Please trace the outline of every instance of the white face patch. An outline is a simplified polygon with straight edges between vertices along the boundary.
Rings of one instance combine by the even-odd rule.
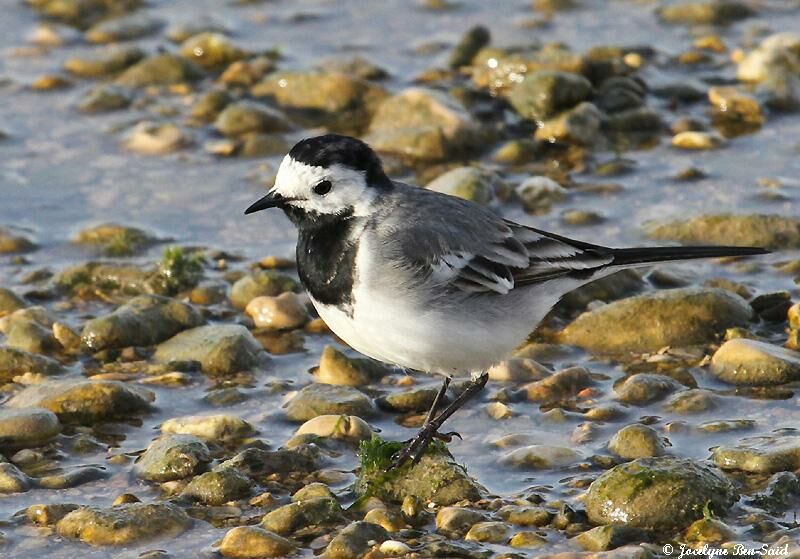
[[[355,216],[368,215],[377,192],[367,186],[364,173],[338,164],[328,167],[314,166],[299,162],[287,155],[280,165],[272,192],[294,201],[289,204],[306,211],[334,215],[352,208]],[[314,192],[314,186],[325,180],[330,181],[331,187],[329,192],[322,195]]]

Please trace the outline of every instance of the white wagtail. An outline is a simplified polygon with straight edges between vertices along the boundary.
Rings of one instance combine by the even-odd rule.
[[[394,181],[385,175],[378,155],[365,143],[352,137],[330,134],[299,141],[283,159],[271,191],[247,209],[246,214],[273,207],[281,208],[299,230],[296,253],[298,275],[319,315],[336,335],[360,352],[379,361],[421,371],[444,374],[446,379],[419,433],[394,460],[397,465],[411,457],[415,464],[435,436],[443,422],[488,382],[487,368],[508,356],[524,340],[562,296],[580,286],[618,270],[657,262],[712,257],[753,255],[768,252],[759,248],[709,246],[614,249],[582,242],[506,220],[486,208],[459,198]],[[452,373],[473,372],[473,377],[467,388],[438,415]]]

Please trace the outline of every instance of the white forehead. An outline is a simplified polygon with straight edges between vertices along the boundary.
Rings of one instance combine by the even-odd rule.
[[[299,200],[293,205],[323,213],[333,213],[347,207],[353,207],[357,215],[368,211],[368,205],[374,195],[366,186],[365,173],[339,164],[324,167],[306,164],[286,155],[279,166],[273,190],[287,198]],[[315,196],[312,192],[313,187],[323,180],[329,180],[334,185],[331,193],[323,198]]]

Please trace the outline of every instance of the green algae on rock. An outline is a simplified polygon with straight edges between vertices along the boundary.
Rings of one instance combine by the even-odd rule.
[[[163,363],[174,361],[199,361],[203,372],[223,375],[247,370],[268,362],[269,359],[262,347],[249,331],[244,326],[233,324],[214,324],[194,328],[181,332],[158,345],[154,357],[156,361]]]
[[[787,249],[800,247],[800,220],[796,218],[776,215],[756,214],[709,214],[688,219],[659,224],[649,223],[645,225],[645,231],[651,238],[677,241],[687,243],[709,243],[714,244]]]
[[[616,301],[582,314],[561,332],[560,338],[563,343],[579,346],[590,351],[604,353],[635,353],[656,351],[666,346],[683,346],[707,344],[716,340],[727,328],[747,325],[753,314],[752,308],[740,297],[722,289],[692,288],[682,288],[655,292]]]
[[[149,411],[156,396],[149,390],[117,381],[105,380],[86,380],[66,381],[51,381],[26,387],[9,400],[7,405],[14,408],[38,407],[45,408],[55,413],[62,422],[87,424],[115,419],[121,419]]]
[[[165,341],[181,331],[202,325],[204,321],[199,312],[192,306],[184,302],[157,295],[141,295],[131,300],[111,313],[94,319],[85,324],[81,337],[83,345],[93,351],[121,348],[132,346],[149,346]]]
[[[393,455],[403,447],[403,443],[386,441],[377,436],[362,442],[359,449],[360,469],[354,487],[356,493],[360,498],[373,496],[388,502],[401,503],[406,496],[412,495],[423,501],[430,501],[440,505],[449,505],[462,500],[478,500],[484,490],[467,473],[463,466],[456,464],[443,443],[439,442],[432,443],[417,465],[413,466],[408,462],[398,468],[388,469]]]
[[[703,516],[703,509],[710,506],[714,511],[721,513],[728,509],[738,498],[731,484],[719,470],[710,465],[688,459],[665,456],[639,459],[618,466],[600,476],[589,488],[585,502],[589,520],[597,524],[624,524],[631,527],[661,532],[668,532],[681,529]]]
[[[175,537],[187,530],[192,522],[189,516],[175,505],[164,503],[130,503],[107,508],[93,507],[81,507],[64,516],[56,525],[56,532],[63,537],[80,540],[91,545],[122,545],[133,544],[158,538]]]

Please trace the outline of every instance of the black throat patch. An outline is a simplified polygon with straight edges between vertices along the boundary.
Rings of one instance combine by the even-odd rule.
[[[335,305],[351,315],[352,293],[355,276],[355,259],[359,240],[351,238],[355,225],[352,210],[339,215],[323,215],[304,211],[288,205],[285,210],[286,214],[297,226],[299,232],[296,250],[296,257],[299,277],[304,287],[315,300],[325,305]]]

